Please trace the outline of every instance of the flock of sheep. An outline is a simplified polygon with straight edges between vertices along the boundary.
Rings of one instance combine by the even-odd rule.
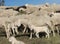
[[[44,9],[41,9],[42,7],[40,8],[38,6],[34,6],[34,7],[32,6],[33,8],[31,9],[31,8],[30,9],[31,9],[31,11],[29,10],[26,11],[26,9],[22,8],[18,9],[22,11],[22,10],[27,12],[27,14],[23,14],[23,15],[10,16],[10,17],[0,17],[0,24],[1,26],[4,26],[6,34],[8,40],[9,39],[10,42],[12,42],[12,44],[25,44],[24,42],[21,41],[21,42],[20,41],[17,41],[15,37],[13,37],[13,36],[16,36],[16,34],[18,35],[19,34],[18,27],[20,27],[22,23],[24,27],[24,29],[22,29],[24,31],[22,32],[23,34],[29,30],[30,30],[30,33],[28,32],[30,34],[30,38],[29,39],[32,39],[33,36],[32,36],[33,35],[33,32],[36,35],[37,38],[39,38],[39,34],[40,32],[45,32],[46,33],[46,36],[45,36],[46,38],[50,38],[50,32],[53,36],[55,36],[55,30],[57,30],[58,34],[59,34],[59,28],[58,28],[58,25],[60,24],[60,13],[57,13],[53,11],[53,12],[49,12],[44,10]],[[29,5],[25,5],[25,6],[29,7]],[[47,9],[48,5],[45,5]],[[27,29],[27,26],[29,29]],[[54,33],[51,33],[51,31]],[[36,9],[37,7],[38,9]],[[32,11],[34,11],[33,13]],[[32,9],[34,9],[32,10]],[[14,32],[12,33],[12,32]],[[17,33],[15,34],[15,33]],[[30,5],[31,6],[31,5]],[[35,10],[36,9],[36,10]],[[12,36],[11,35],[12,35]]]

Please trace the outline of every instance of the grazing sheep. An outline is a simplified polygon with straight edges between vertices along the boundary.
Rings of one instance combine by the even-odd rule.
[[[9,42],[11,42],[13,44],[26,44],[22,41],[19,41],[14,37],[13,36],[9,38]]]
[[[43,26],[37,27],[33,25],[32,25],[28,28],[32,28],[30,30],[32,31],[33,29],[36,34],[36,37],[39,38],[39,32],[44,32],[48,35],[46,37],[50,38],[49,37],[49,32],[50,34],[48,27],[47,26]],[[32,33],[31,31],[30,38],[31,40],[32,37]]]

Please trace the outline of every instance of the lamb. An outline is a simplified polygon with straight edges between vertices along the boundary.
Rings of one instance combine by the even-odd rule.
[[[11,42],[11,44],[26,44],[22,41],[18,41],[15,37],[11,36],[9,39],[9,42]]]
[[[29,25],[31,26],[28,28],[32,28],[30,30],[32,31],[33,29],[36,34],[36,37],[39,38],[39,32],[44,32],[48,35],[47,36],[45,36],[49,38],[49,34],[50,32],[47,26],[43,26],[37,27],[33,25]],[[31,31],[30,38],[31,40],[32,37],[32,33]]]

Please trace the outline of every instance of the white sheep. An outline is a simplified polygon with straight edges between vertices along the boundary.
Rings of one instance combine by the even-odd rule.
[[[49,38],[49,34],[50,32],[47,26],[42,26],[38,27],[33,25],[30,25],[31,30],[34,30],[35,34],[36,32],[36,37],[39,38],[39,32],[44,32],[48,35],[47,36],[45,36]],[[32,33],[31,31],[30,38],[31,40],[32,37]]]
[[[7,25],[10,27],[10,31],[12,29],[13,34],[15,37],[15,31],[17,35],[19,32],[18,33],[18,28],[21,24],[21,23],[20,19],[16,18],[17,19],[12,19],[10,23]]]
[[[60,24],[60,13],[55,13],[53,12],[51,13],[52,15],[51,19],[53,24],[55,27],[59,35],[59,30],[57,26],[56,25]]]
[[[24,27],[25,27],[23,31],[23,34],[25,32],[27,25],[29,21],[28,19],[19,19],[13,24],[18,27],[21,26],[22,23]]]
[[[15,32],[16,32],[16,34],[18,34],[18,30],[16,25],[19,25],[18,22],[15,21],[13,22],[13,21],[5,22],[4,28],[5,26],[6,34],[7,34],[7,38],[9,38],[10,34],[12,34],[13,31],[13,34],[15,36]],[[11,29],[12,29],[12,32],[11,32]],[[16,22],[16,23],[15,23]]]
[[[27,22],[29,22],[25,19],[17,19],[16,21],[12,22],[9,24],[10,28],[13,28],[12,29],[13,34],[15,37],[15,31],[18,35],[19,31],[18,33],[18,27],[22,25],[20,24],[23,24],[25,28],[24,27],[23,34],[25,32],[27,25],[26,21]],[[10,29],[10,30],[11,30],[11,29]]]
[[[14,26],[14,23],[12,23],[8,24],[8,25],[10,32],[10,34],[12,34],[11,32],[11,28],[14,36],[15,36],[15,31],[17,35],[18,33],[18,31],[16,26]]]
[[[15,37],[11,36],[9,39],[9,43],[10,42],[13,44],[26,44],[22,41],[18,41]]]

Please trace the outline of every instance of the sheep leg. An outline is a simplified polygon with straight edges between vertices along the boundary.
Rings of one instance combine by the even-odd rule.
[[[53,35],[55,38],[55,34],[53,26],[52,29]]]
[[[55,27],[53,26],[51,26],[51,27],[53,34],[54,38],[55,36],[55,32],[54,31]]]
[[[36,37],[39,38],[39,34],[37,33],[36,32]]]
[[[12,29],[14,37],[15,36],[15,32],[13,27]]]
[[[6,26],[7,25],[4,25],[6,33],[7,39],[8,39],[10,35],[9,31]]]
[[[6,31],[6,33],[7,39],[8,39],[10,35],[9,31]]]
[[[33,38],[32,37],[32,31],[30,34],[30,38],[29,39]]]
[[[49,32],[46,32],[47,35],[45,36],[49,38]]]
[[[24,34],[26,30],[26,26],[23,27],[25,27],[23,31]]]
[[[9,30],[10,34],[12,34],[11,29]]]
[[[15,30],[17,34],[19,33],[17,29],[17,27],[15,27]]]
[[[8,36],[6,37],[9,38],[10,37],[10,33],[12,32],[9,32],[10,30],[7,31],[8,35],[7,33]]]
[[[11,35],[12,34],[10,26],[8,26],[8,31]]]
[[[55,33],[54,30],[52,30],[53,31],[53,36],[55,37]],[[53,28],[54,29],[54,28]]]
[[[59,31],[57,25],[56,28],[56,29],[59,36]]]
[[[52,24],[51,29],[53,33],[54,38],[55,36],[55,31],[54,33],[55,28]]]
[[[52,21],[48,22],[50,23],[47,23],[51,29],[53,33],[54,38],[55,36],[55,31],[54,33],[55,27]]]
[[[13,41],[12,44],[15,44]]]

